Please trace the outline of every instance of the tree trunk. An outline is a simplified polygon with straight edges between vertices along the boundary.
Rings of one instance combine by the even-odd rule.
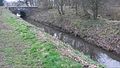
[[[61,0],[61,12],[63,16],[64,14],[63,7],[64,3],[63,5],[63,0]]]
[[[93,8],[93,16],[94,20],[96,20],[98,15],[98,11],[99,5],[98,7],[98,2],[99,1],[95,0]]]
[[[76,15],[78,15],[78,6],[77,1],[75,5]]]
[[[61,13],[60,8],[58,3],[57,5],[58,12],[61,16]]]

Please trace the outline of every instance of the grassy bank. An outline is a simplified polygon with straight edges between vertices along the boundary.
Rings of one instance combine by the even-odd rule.
[[[36,27],[31,25],[19,18],[18,18],[9,12],[9,11],[5,9],[1,10],[3,11],[2,15],[0,17],[1,17],[0,21],[9,25],[6,25],[11,27],[11,30],[1,30],[0,33],[0,37],[3,39],[0,39],[0,41],[6,46],[3,46],[0,50],[4,53],[5,57],[5,61],[7,64],[5,65],[15,68],[83,68],[84,66],[88,66],[89,68],[102,67],[101,65],[97,64],[93,61],[88,58],[81,53],[77,52],[74,51],[70,46],[63,43],[59,41],[54,41],[57,39],[54,39],[47,34],[41,31],[41,29],[39,29]],[[78,58],[79,62],[75,61],[76,56]]]

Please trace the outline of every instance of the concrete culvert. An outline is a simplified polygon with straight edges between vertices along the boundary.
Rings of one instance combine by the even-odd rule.
[[[24,11],[20,11],[20,15],[22,16],[19,17],[23,18],[26,18],[26,13]]]

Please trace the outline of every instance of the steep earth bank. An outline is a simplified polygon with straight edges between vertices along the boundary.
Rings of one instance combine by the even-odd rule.
[[[40,23],[47,25],[50,25],[58,28],[63,31],[73,34],[76,36],[79,36],[85,40],[102,48],[108,51],[114,52],[118,54],[120,54],[120,22],[118,21],[102,20],[89,20],[83,19],[79,16],[76,16],[74,12],[73,14],[73,10],[68,10],[70,11],[66,10],[65,13],[66,11],[65,15],[60,15],[58,14],[56,9],[44,10],[40,10],[40,9],[38,10],[34,10],[31,15],[32,16],[28,16],[28,19],[33,20]]]
[[[44,32],[43,30],[36,27],[26,22],[20,18],[15,16],[16,15],[11,14],[10,11],[6,10],[4,7],[0,7],[0,9],[2,13],[0,16],[0,22],[3,22],[1,23],[0,24],[0,37],[3,39],[0,39],[1,44],[3,44],[0,47],[0,54],[3,53],[2,55],[6,57],[1,58],[0,56],[0,61],[4,59],[5,59],[2,65],[4,65],[4,63],[10,65],[8,66],[11,66],[6,68],[22,68],[20,67],[27,68],[31,68],[29,67],[38,68],[67,68],[65,67],[72,68],[96,68],[103,67],[100,65],[95,63],[95,62],[83,55],[84,54],[74,50],[71,46],[64,43],[55,38],[53,38],[49,35]],[[11,29],[10,32],[6,29]],[[7,65],[3,66],[4,67],[6,67],[6,66]],[[1,66],[1,62],[0,64]],[[3,23],[5,24],[2,24]],[[6,24],[8,25],[5,25]],[[9,26],[11,27],[8,27]]]

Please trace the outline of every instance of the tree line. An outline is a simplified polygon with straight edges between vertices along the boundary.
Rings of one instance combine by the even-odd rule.
[[[92,14],[93,18],[93,19],[97,19],[99,13],[97,12],[99,12],[99,8],[101,8],[101,7],[104,3],[106,1],[102,0],[39,0],[40,5],[42,3],[44,7],[49,8],[57,8],[58,9],[58,13],[61,15],[64,15],[65,14],[64,7],[67,6],[71,7],[75,9],[76,15],[77,15],[79,10],[78,9],[79,7],[83,8],[81,9],[84,10],[85,15],[86,14]],[[92,13],[89,12],[88,9],[92,11]]]

